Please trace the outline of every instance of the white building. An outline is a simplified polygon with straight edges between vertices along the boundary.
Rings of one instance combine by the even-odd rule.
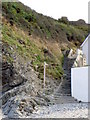
[[[90,65],[90,60],[89,62],[90,56],[89,52],[90,44],[90,35],[88,35],[88,36],[80,47],[81,47],[82,51],[86,58],[86,61],[87,65]]]
[[[74,62],[78,64],[76,65],[79,65],[78,63],[82,62],[82,64],[80,64],[80,66],[77,66],[75,65],[74,68],[71,69],[71,91],[72,97],[73,97],[80,101],[85,102],[90,102],[90,95],[89,90],[90,92],[90,86],[89,88],[90,84],[90,73],[89,75],[90,71],[90,51],[89,53],[90,49],[90,34],[85,40],[81,46],[80,47],[80,48],[82,52],[81,53],[79,49],[78,52],[79,53],[80,53],[78,56],[77,54],[76,62]],[[81,55],[81,58],[80,56]]]

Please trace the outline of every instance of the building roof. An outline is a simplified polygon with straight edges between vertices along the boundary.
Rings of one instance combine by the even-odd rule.
[[[89,37],[90,37],[90,33],[85,40],[80,47],[82,48],[86,43],[87,42]]]

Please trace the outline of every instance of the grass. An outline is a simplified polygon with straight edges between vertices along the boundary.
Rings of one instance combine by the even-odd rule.
[[[17,32],[17,30],[13,28],[12,30],[10,25],[3,25],[2,34],[3,32],[3,42],[7,43],[9,47],[10,45],[13,49],[14,47],[14,52],[15,52],[22,56],[23,58],[28,59],[33,61],[32,64],[34,69],[36,70],[36,65],[37,67],[38,65],[38,70],[37,70],[40,74],[39,75],[40,79],[43,79],[43,68],[44,70],[43,66],[45,60],[50,66],[51,62],[53,64],[57,63],[56,55],[55,57],[54,55],[53,60],[50,56],[46,56],[45,58],[43,50],[40,49],[38,45],[37,45],[31,40],[30,39],[27,35],[23,35],[21,30],[18,30]],[[47,76],[59,79],[63,74],[63,70],[62,68],[61,61],[57,60],[59,61],[59,64],[54,66],[54,68],[52,64],[50,67],[47,67]],[[12,62],[14,61],[12,57],[10,56],[7,57],[9,58],[6,58],[8,62]],[[18,41],[20,40],[24,41],[22,43],[24,44],[22,44]],[[13,54],[9,48],[8,51],[11,54]]]
[[[45,16],[41,15],[30,9],[29,9],[22,4],[20,3],[10,3],[6,2],[2,3],[3,11],[3,15],[7,22],[4,21],[3,26],[2,32],[3,36],[3,43],[7,43],[8,46],[8,51],[10,55],[8,57],[4,57],[10,62],[13,62],[13,57],[12,59],[11,55],[14,52],[27,60],[27,59],[33,62],[32,63],[33,68],[39,72],[39,76],[42,80],[43,78],[43,65],[45,60],[49,65],[47,68],[47,76],[54,77],[52,78],[60,79],[63,74],[63,71],[62,66],[64,62],[64,56],[63,56],[61,51],[62,45],[65,41],[64,40],[63,38],[66,38],[67,40],[67,33],[71,38],[72,36],[76,39],[73,39],[71,43],[75,46],[73,43],[79,41],[77,42],[82,42],[85,38],[86,33],[87,35],[87,29],[84,27],[77,27],[70,25],[68,25],[58,21]],[[49,53],[52,55],[48,54],[45,55],[45,54],[42,48],[48,48]],[[68,49],[68,45],[67,43],[67,48],[65,44],[63,45],[65,45],[64,50]],[[36,37],[34,41],[33,40],[31,36],[32,36]],[[13,49],[13,51],[12,52],[9,48],[12,47]],[[37,38],[39,37],[41,41],[40,42]],[[65,36],[62,37],[62,34],[63,35]],[[46,39],[47,37],[48,39],[48,40]],[[35,68],[38,67],[38,69]],[[76,41],[74,40],[77,39]]]
[[[87,35],[88,31],[88,27],[86,26],[75,26],[67,24],[61,23],[63,22],[57,22],[56,20],[56,25],[59,25],[61,29],[64,33],[67,33],[65,34],[69,36],[70,37],[74,37],[71,39],[77,41],[81,43],[85,40],[85,38]]]

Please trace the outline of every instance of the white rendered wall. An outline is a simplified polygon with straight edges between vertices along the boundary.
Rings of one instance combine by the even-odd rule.
[[[72,97],[73,97],[80,101],[85,102],[90,102],[90,96],[88,91],[90,91],[89,88],[90,90],[88,82],[89,79],[87,78],[89,78],[88,69],[90,69],[90,67],[80,67],[78,68],[72,68],[71,71],[71,91]]]
[[[88,51],[88,65],[90,65],[90,36],[89,34],[88,41],[88,49],[87,47]]]
[[[83,44],[82,50],[86,58],[86,62],[88,66],[88,39],[84,45]]]

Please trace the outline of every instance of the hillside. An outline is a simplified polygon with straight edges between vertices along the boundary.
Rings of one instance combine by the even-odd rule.
[[[38,72],[41,72],[43,68],[43,62],[46,61],[50,66],[47,70],[47,75],[50,75],[54,77],[55,78],[60,78],[63,72],[62,70],[63,56],[62,51],[72,49],[70,48],[75,48],[81,44],[87,35],[88,33],[88,27],[86,24],[79,26],[77,26],[66,23],[64,19],[60,20],[55,20],[49,17],[39,14],[27,7],[20,3],[3,3],[3,7],[2,5],[3,11],[3,31],[2,29],[3,37],[3,45],[8,46],[4,48],[6,49],[7,47],[8,57],[7,54],[3,55],[5,61],[13,62],[13,57],[11,56],[12,52],[15,53],[15,52],[24,58],[29,59],[32,61],[32,64],[34,68],[38,67]]]
[[[20,3],[3,2],[2,5],[2,11],[3,9],[2,16],[2,61],[2,80],[3,88],[2,90],[4,95],[3,96],[3,106],[6,102],[6,106],[4,108],[7,106],[11,105],[10,100],[14,102],[16,106],[16,101],[18,101],[19,110],[23,111],[24,108],[25,108],[26,111],[25,105],[27,100],[27,107],[31,108],[28,110],[32,112],[34,108],[35,108],[36,104],[41,105],[48,105],[49,100],[42,94],[44,90],[46,95],[48,95],[54,92],[54,91],[60,83],[64,73],[63,67],[64,61],[64,56],[69,52],[71,48],[75,51],[81,44],[84,40],[88,34],[88,25],[82,20],[74,21],[70,21],[65,17],[63,17],[57,20],[54,19],[43,15],[38,13],[19,2]],[[43,91],[43,71],[44,62],[45,60],[48,65],[46,68],[46,87]],[[21,104],[25,103],[23,108]],[[13,100],[9,99],[13,97],[14,98]],[[7,115],[8,113],[8,109],[6,113]],[[22,114],[27,112],[24,111]],[[10,113],[10,115],[14,115],[12,114]],[[15,110],[16,112],[16,107]]]

